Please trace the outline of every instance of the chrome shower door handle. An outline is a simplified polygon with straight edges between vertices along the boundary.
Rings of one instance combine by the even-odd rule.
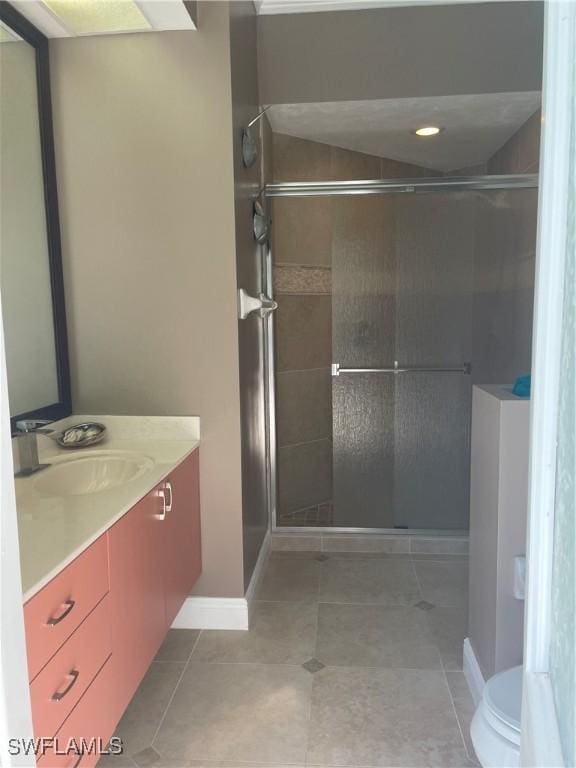
[[[336,378],[342,374],[363,374],[368,373],[391,374],[408,374],[412,373],[421,374],[459,373],[467,375],[471,375],[471,362],[465,362],[460,366],[450,367],[412,366],[414,365],[400,366],[396,359],[393,366],[385,367],[344,367],[337,363],[331,363],[331,375]]]
[[[266,296],[262,293],[260,297],[262,304],[260,311],[260,315],[263,317],[278,309],[278,303]]]
[[[239,289],[238,296],[239,318],[243,320],[256,311],[263,318],[278,308],[278,303],[268,297],[264,293],[260,293],[258,297],[250,296],[245,289]]]

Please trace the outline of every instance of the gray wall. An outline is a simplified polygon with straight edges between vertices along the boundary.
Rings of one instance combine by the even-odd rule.
[[[542,4],[538,2],[502,2],[423,7],[259,16],[259,59],[260,99],[263,104],[378,99],[459,94],[535,91],[540,90],[542,59]]]
[[[517,376],[530,372],[531,364],[535,258],[538,193],[536,189],[510,191],[485,195],[478,209],[475,234],[473,324],[473,382],[481,384],[512,383]],[[538,171],[540,130],[540,112],[536,112],[487,163],[487,173],[492,174],[534,173]]]
[[[120,414],[199,415],[202,420],[201,481],[203,573],[195,592],[207,596],[240,596],[244,594],[243,573],[240,408],[233,179],[229,9],[227,3],[199,3],[199,31],[120,35],[51,41],[53,101],[74,407],[77,412]]]
[[[469,638],[485,679],[500,671],[522,663],[524,602],[514,599],[514,557],[525,553],[528,483],[528,458],[530,402],[515,397],[498,387],[474,387],[472,410],[469,602]]]
[[[252,231],[252,216],[253,202],[260,189],[262,167],[258,161],[250,170],[244,167],[241,157],[241,141],[242,129],[259,111],[256,44],[256,15],[252,0],[231,3],[230,34],[232,81],[232,102],[237,286],[245,289],[252,295],[258,295],[262,289],[262,248],[256,244]],[[268,525],[266,474],[266,450],[263,342],[263,322],[256,314],[238,323],[239,344],[242,465],[242,517],[244,568],[244,587],[248,586]],[[261,126],[255,126],[256,135]]]

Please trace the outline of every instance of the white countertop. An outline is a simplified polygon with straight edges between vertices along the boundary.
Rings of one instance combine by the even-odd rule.
[[[24,602],[29,599],[121,517],[200,445],[200,421],[198,417],[159,417],[76,415],[51,424],[50,428],[61,430],[74,424],[90,421],[103,423],[107,428],[106,440],[96,445],[82,449],[62,449],[48,436],[38,435],[39,459],[41,463],[49,463],[57,458],[85,457],[104,450],[129,452],[143,454],[155,463],[141,475],[126,483],[100,492],[70,496],[49,496],[38,491],[34,482],[50,469],[43,470],[28,477],[15,479],[19,535],[22,586]]]

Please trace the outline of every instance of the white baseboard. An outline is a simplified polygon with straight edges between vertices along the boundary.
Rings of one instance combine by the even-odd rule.
[[[463,658],[463,672],[475,704],[478,705],[482,696],[482,692],[485,684],[485,680],[480,667],[469,638],[464,639]]]
[[[269,530],[264,539],[249,585],[244,598],[227,598],[190,596],[186,600],[173,623],[171,628],[180,629],[210,629],[233,630],[249,630],[249,612],[269,557],[271,546],[271,538]]]
[[[172,624],[172,628],[185,629],[214,629],[237,630],[248,630],[248,603],[246,598],[218,598],[189,596],[186,600]]]
[[[262,543],[257,561],[254,568],[250,582],[246,590],[245,596],[250,610],[254,601],[256,593],[258,588],[270,555],[272,538],[269,530],[268,530]]]

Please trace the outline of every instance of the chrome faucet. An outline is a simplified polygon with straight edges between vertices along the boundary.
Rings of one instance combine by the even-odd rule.
[[[37,438],[37,433],[46,434],[50,434],[53,430],[43,428],[51,422],[49,420],[31,419],[16,421],[16,433],[12,436],[17,437],[17,441],[19,461],[19,470],[15,474],[16,477],[26,477],[51,465],[43,464],[39,463]]]

